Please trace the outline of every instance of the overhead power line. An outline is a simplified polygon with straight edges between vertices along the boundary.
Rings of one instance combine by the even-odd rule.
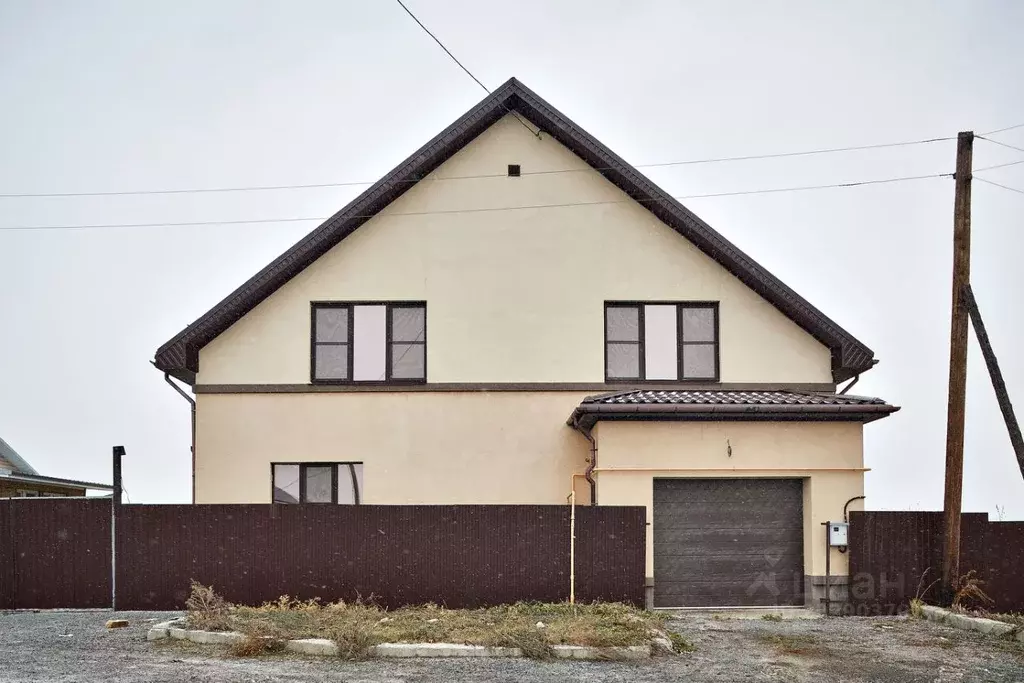
[[[1020,164],[1024,164],[1024,159],[1016,161],[1010,162],[985,167],[977,169],[974,169],[974,173],[1002,168],[1016,165]]]
[[[1014,150],[1020,152],[1024,152],[1024,148],[1018,147],[999,141],[988,138],[981,135],[974,136],[975,137],[1000,146]]]
[[[1024,194],[1024,190],[1019,189],[1005,185],[983,178],[974,176],[974,179],[987,184],[991,185],[1020,194]]]
[[[318,221],[325,221],[328,217],[293,217],[289,218],[206,221],[139,223],[56,225],[1,227],[0,231],[61,230],[76,230],[128,228],[175,227]],[[789,187],[673,196],[677,200],[724,197],[818,190],[838,188],[848,188],[945,177],[953,177],[952,173],[935,174],[878,179],[819,185]],[[377,215],[389,217],[493,212],[603,205],[635,202],[642,203],[659,201],[655,198],[650,200],[629,198],[617,200],[540,204],[506,207],[482,207],[478,208],[356,215],[350,218],[372,218]]]
[[[453,54],[411,11],[401,0],[396,0],[402,8],[419,26],[423,31],[427,33],[456,64],[486,92],[491,95],[491,91],[460,61]],[[508,107],[503,107],[507,113],[512,114],[519,122],[522,125],[534,135],[539,136],[539,132],[532,129],[517,115],[506,108]]]
[[[159,195],[245,192],[361,186],[370,186],[378,181],[347,181],[349,182],[201,188],[100,191],[96,192],[0,193],[0,198],[24,198]],[[824,148],[777,153],[696,159],[642,164],[635,164],[632,168],[660,168],[693,165],[787,158],[911,146],[954,140],[953,136],[916,140],[855,146]],[[620,167],[595,167],[588,166],[581,168],[522,172],[521,176],[620,170]],[[434,178],[431,182],[507,177],[507,173],[494,173]],[[401,182],[410,183],[421,182],[421,178]]]
[[[455,56],[449,48],[444,47],[444,43],[428,29],[406,4],[400,0],[396,0],[399,5],[406,11],[427,35],[434,39],[434,42],[443,50],[445,54],[452,57],[452,61],[456,62],[460,69],[466,72],[466,76],[468,76],[489,95],[490,91],[479,79],[473,76],[473,72],[469,71],[463,63],[459,61],[459,57]]]
[[[991,131],[981,134],[982,135],[991,135],[1000,133],[1024,127],[1024,123],[1020,123],[1015,125],[1006,127]]]

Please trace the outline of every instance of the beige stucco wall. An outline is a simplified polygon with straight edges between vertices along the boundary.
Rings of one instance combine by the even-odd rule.
[[[200,394],[197,398],[196,503],[268,503],[271,499],[271,462],[363,461],[363,502],[377,504],[565,504],[574,472],[584,472],[589,451],[588,441],[563,423],[584,394],[569,392],[376,392],[368,393],[236,394]],[[589,502],[589,487],[577,480],[577,495],[582,503]]]
[[[597,498],[600,505],[646,505],[648,522],[647,565],[648,576],[654,576],[653,537],[653,479],[677,477],[783,477],[804,479],[804,573],[817,576],[825,573],[825,532],[820,523],[842,519],[842,505],[852,497],[863,495],[863,427],[860,423],[792,422],[600,422],[594,431],[598,449]],[[833,550],[831,571],[835,576],[848,574],[848,556]],[[616,468],[652,468],[656,471],[614,471]],[[855,501],[849,509],[862,510],[862,501]]]
[[[199,384],[302,383],[309,382],[310,300],[427,300],[428,309],[428,382],[603,382],[603,301],[608,300],[720,300],[721,380],[725,382],[832,382],[829,350],[550,137],[538,139],[508,116],[488,130],[200,351]],[[489,211],[474,209],[588,202],[593,205]],[[504,177],[508,163],[519,163],[525,176],[517,178]],[[534,175],[530,172],[578,168],[579,172]],[[443,178],[483,174],[500,177],[448,180]]]

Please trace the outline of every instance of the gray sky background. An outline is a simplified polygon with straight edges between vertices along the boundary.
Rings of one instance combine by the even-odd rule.
[[[0,194],[374,181],[484,95],[393,2],[0,2]],[[785,3],[408,0],[411,8],[485,84],[493,88],[514,75],[632,163],[647,163],[943,137],[1024,123],[1024,2]],[[109,481],[111,445],[126,445],[125,482],[132,502],[185,502],[189,497],[188,406],[148,363],[160,345],[316,225],[312,223],[0,232],[0,435],[45,475]],[[872,348],[881,362],[853,392],[881,396],[904,409],[865,429],[868,507],[876,509],[940,509],[942,501],[951,251],[952,179],[933,179],[870,187],[691,200],[686,205]],[[193,221],[329,215],[357,194],[360,187],[229,194],[0,200],[0,226]],[[1019,412],[1024,418],[1023,270],[1024,196],[976,182],[973,219],[973,285]],[[829,183],[953,171],[955,142],[886,150],[649,170],[649,175],[674,195]],[[1024,487],[973,334],[968,383],[965,508],[1024,520]],[[1023,154],[978,140],[975,168],[1024,158]],[[981,174],[994,181],[1024,189],[1024,164]],[[1024,148],[1024,128],[995,136]]]

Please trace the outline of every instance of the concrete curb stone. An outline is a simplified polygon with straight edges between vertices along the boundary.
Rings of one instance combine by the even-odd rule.
[[[946,609],[929,605],[922,605],[921,610],[925,619],[957,628],[966,630],[970,630],[986,634],[999,636],[1010,634],[1017,640],[1024,643],[1024,630],[1004,622],[981,617],[973,617],[968,615],[956,613]]]
[[[285,646],[285,650],[293,653],[309,655],[332,656],[338,656],[338,648],[336,643],[327,639],[312,638],[310,639],[298,639],[286,641]]]
[[[580,659],[585,660],[604,659],[627,660],[643,659],[651,656],[651,645],[604,647],[597,647],[557,645],[553,647],[555,658],[566,659]]]
[[[386,643],[375,646],[370,649],[370,654],[378,657],[391,658],[430,657],[522,657],[522,652],[519,648],[439,643],[420,643],[416,644],[394,643]]]
[[[523,657],[521,648],[441,643],[387,643],[374,646],[367,651],[371,656],[383,658]],[[235,632],[217,632],[186,629],[184,617],[152,625],[147,634],[147,640],[176,639],[211,645],[228,645],[244,640],[245,635]],[[555,657],[561,659],[600,660],[635,660],[651,657],[651,645],[608,647],[594,647],[557,645],[552,648]],[[338,647],[334,642],[326,639],[311,638],[285,641],[285,650],[299,654],[327,656],[338,656]]]

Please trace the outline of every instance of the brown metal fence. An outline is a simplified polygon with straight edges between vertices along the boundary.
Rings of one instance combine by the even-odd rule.
[[[25,498],[12,500],[0,500],[0,609],[79,607],[96,608],[109,607],[111,603],[111,561],[110,538],[111,500]]]
[[[850,605],[856,613],[894,613],[907,607],[909,601],[941,577],[944,522],[942,512],[852,512],[850,518]],[[974,570],[983,582],[982,588],[994,601],[991,609],[1006,611],[1024,611],[1024,522],[990,522],[986,513],[966,513],[961,517],[961,574]],[[938,598],[938,585],[925,593],[925,598]]]
[[[563,601],[569,597],[569,508],[565,506],[293,506],[255,505],[121,505],[116,522],[116,581],[118,609],[177,609],[183,606],[191,579],[212,585],[230,601],[252,605],[287,594],[302,599],[317,597],[327,601],[370,598],[387,607],[432,601],[455,608],[528,600]],[[0,597],[0,607],[77,607],[110,605],[110,501],[37,501],[36,515],[11,514],[12,507],[27,504],[14,500],[0,507],[0,539],[16,538],[16,552],[28,552],[29,561],[0,550],[0,580],[14,572],[19,580]],[[578,601],[615,600],[643,605],[645,567],[645,509],[641,507],[576,507]],[[89,564],[77,560],[74,571],[60,568],[67,552],[104,560]],[[63,546],[32,543],[55,536],[55,522],[67,537]],[[73,512],[75,505],[91,511],[86,524]],[[57,523],[55,502],[65,503],[64,517]]]

